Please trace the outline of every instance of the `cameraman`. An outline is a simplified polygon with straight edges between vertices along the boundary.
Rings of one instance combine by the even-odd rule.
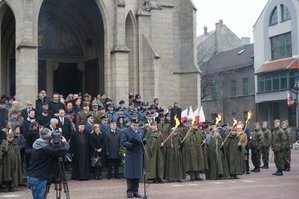
[[[32,192],[33,199],[43,199],[46,191],[47,180],[50,174],[54,159],[55,156],[62,153],[66,153],[69,149],[69,145],[63,136],[62,138],[62,142],[61,146],[57,147],[53,147],[51,143],[51,139],[52,139],[51,135],[52,133],[50,129],[45,128],[40,131],[40,138],[36,140],[33,144],[33,148],[31,156],[32,163],[29,169],[28,174],[27,180]]]

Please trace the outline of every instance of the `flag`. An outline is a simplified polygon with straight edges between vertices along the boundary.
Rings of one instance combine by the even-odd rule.
[[[199,112],[199,122],[205,122],[206,121],[203,109],[202,105]]]
[[[287,104],[289,108],[291,107],[291,103],[292,97],[290,93],[291,92],[287,92]]]
[[[193,114],[195,118],[195,120],[197,123],[201,121],[200,120],[199,109],[197,108],[193,113]]]
[[[187,120],[188,112],[188,111],[186,108],[185,110],[181,112],[181,121],[182,123]]]
[[[190,106],[189,111],[187,118],[189,119],[193,119],[194,115],[193,113],[192,106]]]

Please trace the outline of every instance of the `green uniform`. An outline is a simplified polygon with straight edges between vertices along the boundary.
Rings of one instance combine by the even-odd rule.
[[[274,153],[274,160],[277,170],[281,171],[283,169],[284,163],[284,151],[286,144],[286,135],[284,131],[280,128],[275,128],[272,135],[272,144],[271,146]]]
[[[182,157],[180,147],[181,140],[182,140],[180,136],[176,135],[173,135],[169,140],[170,145],[169,146],[168,150],[166,151],[165,158],[165,179],[169,182],[179,181],[185,177],[184,174],[182,162]]]
[[[263,133],[264,140],[262,148],[262,159],[265,166],[268,166],[269,160],[269,153],[272,139],[272,135],[271,131],[267,128],[266,129],[262,129]]]
[[[199,133],[197,129],[191,129],[191,130],[187,136],[185,133],[186,137],[186,138],[182,146],[182,151],[184,166],[184,171],[189,174],[190,174],[192,180],[198,177],[199,173],[200,172],[204,170],[204,162],[202,148],[203,137],[201,133]]]
[[[227,163],[229,174],[232,177],[237,177],[237,174],[240,162],[239,161],[239,154],[240,152],[238,147],[239,137],[235,135],[236,136],[234,136],[230,134],[224,144],[224,150],[227,162]]]
[[[9,184],[13,187],[17,187],[21,182],[22,178],[22,174],[21,161],[20,152],[17,144],[15,140],[11,143],[8,143],[7,140],[3,140],[1,146],[0,145],[0,150],[3,151],[2,160],[2,168],[1,172],[3,172],[2,175],[2,182],[5,183]]]
[[[285,133],[286,137],[286,143],[284,153],[284,168],[286,169],[290,167],[291,159],[291,150],[292,138],[291,129],[289,128],[285,128],[287,129],[283,129]]]
[[[223,140],[219,137],[221,136],[216,136],[213,132],[212,135],[207,139],[207,143],[208,147],[207,146],[208,162],[209,167],[208,174],[208,179],[212,180],[216,180],[217,179],[221,176],[223,176],[222,155],[219,153],[221,149],[220,148],[222,141]]]
[[[147,145],[146,143],[145,149],[146,153],[145,154],[145,168],[146,178],[149,179],[162,179],[164,174],[164,159],[163,155],[162,148],[160,147],[163,140],[161,133],[158,131],[153,132],[149,131],[146,135]]]
[[[251,157],[252,163],[254,166],[254,167],[259,169],[261,165],[261,157],[262,147],[264,142],[264,138],[263,133],[261,130],[256,130],[252,132],[251,133],[251,137],[252,135],[250,146],[251,144],[251,150],[252,154]]]

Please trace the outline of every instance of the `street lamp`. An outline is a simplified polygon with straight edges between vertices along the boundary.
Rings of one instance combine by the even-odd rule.
[[[297,79],[293,88],[293,91],[296,95],[296,128],[298,128],[299,126],[299,102],[298,104],[299,100],[298,102],[299,98],[299,80]]]

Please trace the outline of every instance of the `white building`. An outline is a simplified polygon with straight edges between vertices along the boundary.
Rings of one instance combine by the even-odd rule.
[[[269,0],[254,26],[254,64],[256,76],[255,83],[257,110],[257,120],[260,121],[265,120],[271,122],[275,119],[288,120],[291,126],[296,126],[296,106],[294,105],[288,108],[287,103],[287,91],[293,88],[296,80],[299,78],[298,61],[298,50],[299,28],[298,24],[299,18],[299,0]]]

